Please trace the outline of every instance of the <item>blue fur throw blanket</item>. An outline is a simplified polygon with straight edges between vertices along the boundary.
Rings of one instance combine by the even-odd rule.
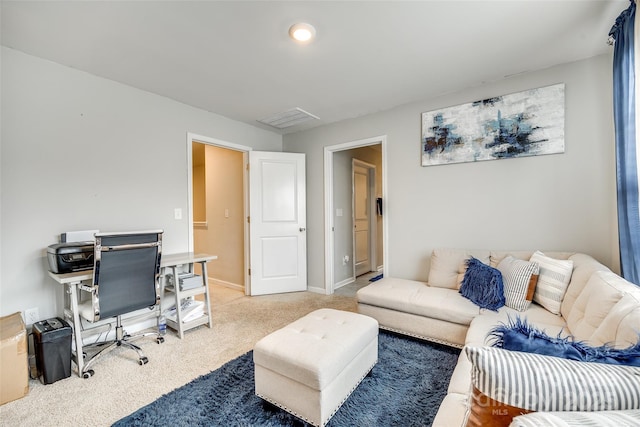
[[[480,307],[496,311],[505,304],[504,288],[503,284],[502,275],[500,271],[485,264],[472,256],[466,263],[467,267],[459,292],[465,297],[473,302]]]
[[[640,335],[637,343],[625,349],[618,349],[606,344],[599,347],[591,347],[581,341],[576,341],[571,337],[561,338],[559,333],[557,337],[550,337],[542,331],[528,324],[526,320],[516,317],[515,321],[510,318],[507,324],[501,324],[492,330],[489,335],[493,346],[509,350],[527,352],[540,354],[581,361],[636,366],[640,367]]]

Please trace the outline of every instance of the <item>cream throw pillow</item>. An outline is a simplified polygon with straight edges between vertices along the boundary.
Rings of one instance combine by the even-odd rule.
[[[555,314],[559,315],[562,302],[572,275],[573,269],[573,260],[560,260],[551,258],[546,256],[540,251],[536,251],[529,260],[539,265],[539,276],[533,300],[544,307],[549,311]]]

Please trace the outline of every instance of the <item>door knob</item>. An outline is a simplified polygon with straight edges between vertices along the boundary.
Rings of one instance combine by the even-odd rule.
[[[300,233],[301,232],[303,232],[307,229],[303,227],[299,228]]]

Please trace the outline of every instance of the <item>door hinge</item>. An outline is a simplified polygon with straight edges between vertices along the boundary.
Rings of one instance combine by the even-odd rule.
[[[247,216],[247,223],[250,223],[250,216]]]
[[[246,166],[246,170],[249,171],[250,169],[250,163],[247,163]]]
[[[248,271],[248,275],[251,276],[251,268],[249,268]]]

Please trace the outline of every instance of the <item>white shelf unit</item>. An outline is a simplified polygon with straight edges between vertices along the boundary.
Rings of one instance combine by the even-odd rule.
[[[166,319],[168,326],[176,331],[181,340],[184,336],[185,331],[206,324],[210,328],[212,327],[211,314],[211,309],[207,277],[207,262],[218,258],[212,255],[187,253],[185,254],[173,254],[162,258],[162,277],[163,289],[165,298],[173,296],[176,308],[176,320]],[[190,321],[183,321],[185,314],[182,309],[182,303],[185,299],[197,296],[198,295],[204,295],[204,299],[205,311],[203,315]],[[197,262],[201,265],[201,270],[202,286],[181,291],[178,281],[179,274],[185,272],[194,273],[194,267]],[[168,275],[173,275],[173,284],[167,284]]]

